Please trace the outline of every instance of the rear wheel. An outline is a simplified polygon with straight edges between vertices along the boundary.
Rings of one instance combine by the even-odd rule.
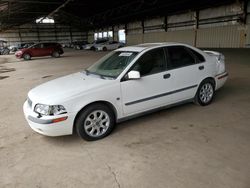
[[[28,54],[24,54],[23,56],[24,60],[30,60],[31,58],[32,57]]]
[[[82,138],[88,141],[92,141],[97,140],[103,138],[107,136],[111,133],[114,128],[115,124],[115,117],[113,111],[108,107],[102,104],[94,104],[89,106],[83,111],[82,111],[76,121],[76,130],[78,135]]]
[[[103,47],[103,51],[107,51],[107,47]]]
[[[52,55],[52,56],[56,58],[60,57],[60,53],[58,51],[54,51]]]
[[[214,91],[215,85],[214,87],[214,82],[210,80],[204,80],[200,85],[197,91],[195,99],[196,103],[197,103],[202,106],[204,106],[209,105],[212,101],[214,97],[215,89]]]

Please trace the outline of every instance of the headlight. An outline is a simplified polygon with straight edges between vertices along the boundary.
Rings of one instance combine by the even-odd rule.
[[[67,113],[66,109],[61,105],[49,105],[41,104],[37,104],[35,107],[34,111],[39,114],[48,116],[57,115],[63,114]]]
[[[21,55],[22,53],[22,51],[18,51],[14,54],[17,55]]]

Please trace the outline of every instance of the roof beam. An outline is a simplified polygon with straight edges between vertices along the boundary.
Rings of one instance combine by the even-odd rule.
[[[2,2],[16,3],[29,4],[46,4],[44,5],[53,4],[57,4],[57,5],[61,4],[61,2],[57,2],[53,1],[55,2],[51,1],[38,1],[32,0],[34,1],[30,0],[2,0]]]

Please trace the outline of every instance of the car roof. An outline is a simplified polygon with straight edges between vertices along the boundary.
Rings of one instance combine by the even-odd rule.
[[[170,46],[175,45],[189,46],[189,45],[181,43],[171,42],[165,42],[163,43],[146,43],[130,46],[117,49],[116,51],[124,51],[139,52],[143,51],[147,49],[152,49],[156,47]]]

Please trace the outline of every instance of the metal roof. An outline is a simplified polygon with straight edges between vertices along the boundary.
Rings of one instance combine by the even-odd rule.
[[[105,0],[101,1],[93,0],[85,0],[87,1],[79,0],[0,0],[0,30],[4,30],[27,23],[34,22],[37,18],[44,17],[53,17],[57,23],[70,24],[87,30],[95,28],[100,28],[117,24],[120,24],[135,20],[140,20],[151,17],[169,15],[190,10],[196,10],[235,2],[235,0],[204,0],[200,1],[188,0],[115,0]]]

